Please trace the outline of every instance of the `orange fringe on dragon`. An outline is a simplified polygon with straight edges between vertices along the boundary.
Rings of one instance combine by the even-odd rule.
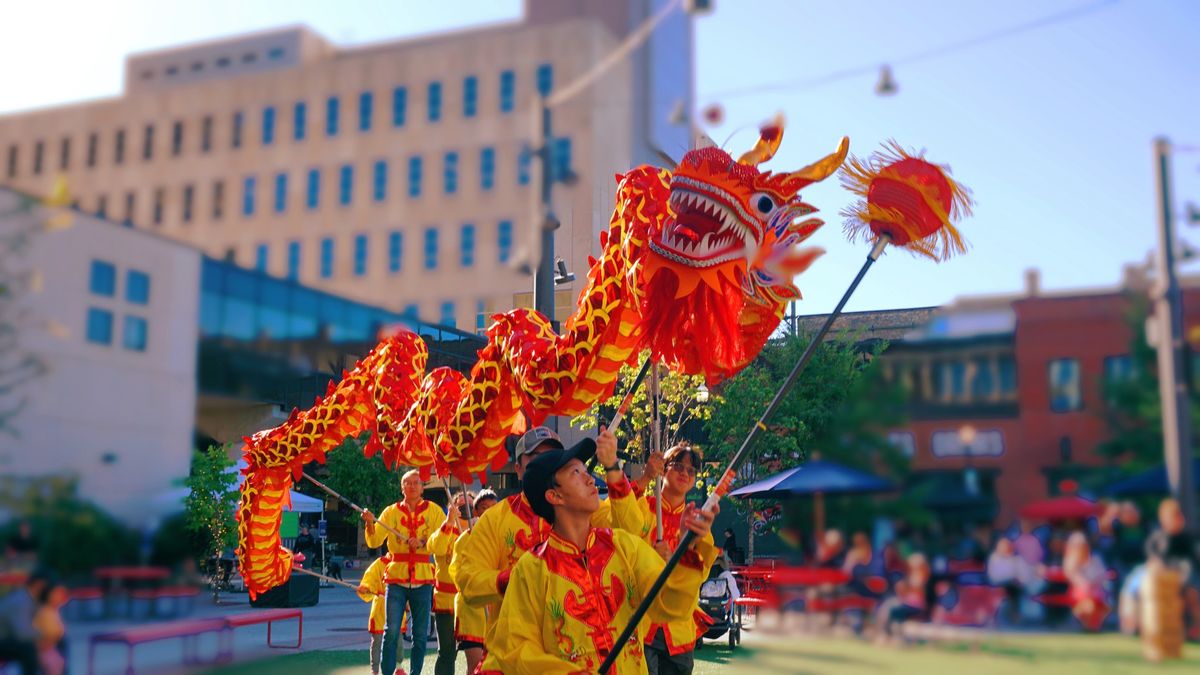
[[[248,438],[244,452],[248,466],[238,509],[239,563],[249,591],[257,595],[288,580],[293,554],[280,544],[279,524],[290,486],[308,462],[321,461],[347,437],[372,429],[367,455],[382,452],[388,466],[406,465],[467,480],[506,463],[505,438],[552,415],[576,416],[612,394],[620,367],[645,349],[676,372],[703,373],[711,384],[737,373],[757,355],[781,319],[786,303],[800,294],[790,280],[823,253],[819,248],[796,248],[824,223],[808,216],[817,210],[799,199],[800,189],[835,172],[847,156],[848,140],[843,138],[836,152],[803,169],[789,173],[760,172],[756,167],[774,156],[782,138],[782,121],[764,127],[754,148],[736,160],[714,146],[688,152],[674,171],[644,166],[618,176],[617,204],[608,231],[601,234],[602,257],[593,261],[575,313],[557,336],[544,316],[523,308],[496,315],[469,378],[444,366],[424,374],[428,354],[421,338],[409,332],[388,336],[307,411],[293,411],[286,423]]]

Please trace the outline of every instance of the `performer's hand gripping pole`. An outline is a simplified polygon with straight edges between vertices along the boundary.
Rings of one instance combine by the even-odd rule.
[[[343,502],[352,509],[360,514],[365,513],[364,509],[311,476],[305,472],[302,472],[302,476],[322,490]],[[409,538],[398,531],[382,522],[376,520],[374,524],[378,525],[401,540],[405,540]]]

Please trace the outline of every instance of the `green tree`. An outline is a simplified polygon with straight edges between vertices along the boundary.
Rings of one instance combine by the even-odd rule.
[[[219,558],[225,550],[236,546],[236,529],[235,510],[240,496],[236,489],[237,473],[230,470],[236,464],[229,456],[227,447],[213,446],[206,450],[194,452],[190,474],[184,483],[191,491],[185,500],[186,528],[207,538],[206,559]],[[214,601],[217,596],[216,574],[213,574],[213,587]]]
[[[1129,294],[1128,324],[1131,336],[1128,368],[1114,371],[1100,383],[1106,404],[1103,414],[1110,436],[1096,447],[1099,453],[1113,460],[1119,460],[1122,469],[1132,473],[1161,464],[1163,460],[1162,409],[1157,372],[1157,351],[1147,343],[1145,332],[1146,321],[1149,315],[1149,303],[1143,296]],[[1200,430],[1200,401],[1193,391],[1189,409],[1193,429]]]
[[[697,393],[705,381],[700,375],[679,375],[660,367],[660,390],[659,413],[661,422],[663,451],[681,440],[694,440],[683,437],[690,428],[711,418],[713,407],[724,401],[719,395],[711,394],[707,402],[702,403],[697,400]],[[645,457],[652,446],[652,408],[648,376],[636,392],[622,423],[614,432],[627,452],[636,457]],[[588,411],[572,420],[572,425],[581,429],[595,429],[600,421],[612,420],[617,408],[648,354],[641,355],[636,367],[627,365],[621,368],[613,397],[606,401],[596,403]]]
[[[17,435],[13,420],[28,404],[28,396],[21,391],[28,383],[46,372],[46,364],[20,340],[21,331],[31,325],[35,319],[24,297],[38,289],[41,272],[27,264],[33,240],[46,226],[36,201],[22,195],[5,195],[5,203],[0,206],[0,435]],[[12,459],[0,450],[0,466],[11,463]]]
[[[739,482],[743,484],[798,465],[817,452],[821,457],[899,481],[908,473],[908,459],[885,438],[888,431],[904,424],[907,397],[899,383],[887,381],[877,359],[887,344],[861,345],[853,336],[844,334],[820,344],[805,370],[755,443],[754,455],[742,468]],[[705,428],[712,443],[705,459],[717,462],[722,472],[811,340],[812,336],[789,334],[767,344],[757,360],[721,387],[724,403],[715,406]],[[848,518],[855,521],[842,524],[855,527],[877,514],[895,511],[896,505],[881,509],[865,498],[846,498],[827,503],[830,520]],[[733,502],[739,512],[764,507],[766,502]],[[794,505],[794,513],[810,514],[810,504]]]
[[[338,448],[327,455],[325,467],[327,475],[322,482],[358,505],[378,515],[385,506],[396,501],[400,495],[399,477],[395,471],[388,470],[380,453],[368,459],[362,452],[369,436],[363,433],[359,438],[346,438]],[[306,481],[302,481],[302,486],[305,491],[324,498],[324,493],[318,493]]]

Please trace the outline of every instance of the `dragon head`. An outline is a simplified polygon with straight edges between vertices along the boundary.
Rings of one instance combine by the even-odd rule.
[[[644,272],[644,314],[648,320],[650,346],[665,363],[688,372],[704,372],[709,381],[718,381],[738,371],[759,351],[780,320],[787,302],[801,296],[791,280],[823,253],[822,249],[796,247],[824,223],[808,216],[817,210],[801,200],[799,190],[834,173],[846,158],[849,140],[843,138],[836,152],[798,171],[784,173],[762,172],[756,167],[773,157],[782,139],[783,123],[779,118],[762,128],[756,146],[736,159],[716,146],[688,151],[671,176],[667,215],[649,235],[649,249]]]

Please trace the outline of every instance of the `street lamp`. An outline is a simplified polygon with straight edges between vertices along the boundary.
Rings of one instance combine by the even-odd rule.
[[[695,393],[695,398],[697,402],[703,404],[708,402],[710,398],[710,391],[704,383],[701,383]]]
[[[958,436],[963,449],[966,465],[964,472],[964,485],[966,490],[971,496],[975,496],[979,494],[978,478],[972,462],[972,443],[976,440],[977,432],[973,426],[969,425],[965,425],[958,431]]]

